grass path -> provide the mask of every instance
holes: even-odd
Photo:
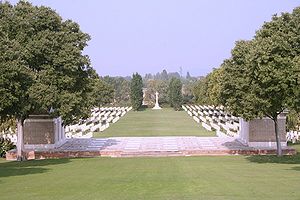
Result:
[[[165,109],[159,110],[146,109],[145,111],[136,112],[132,111],[129,112],[115,124],[111,124],[111,126],[103,132],[94,134],[94,137],[116,137],[139,136],[215,136],[215,132],[208,131],[204,129],[201,125],[196,123],[192,118],[188,116],[186,112],[182,111],[175,111],[170,108],[163,108]]]
[[[300,154],[299,156],[278,158],[274,156],[252,156],[248,157],[240,156],[206,157],[180,157],[158,158],[108,158],[62,159],[30,161],[19,163],[0,160],[0,174],[1,200],[19,199],[26,200],[48,200],[52,199],[69,200],[80,200],[84,199],[95,200],[130,200],[134,199],[157,200],[189,200],[202,199],[209,200],[214,199],[227,200],[248,200],[253,199],[280,200],[284,199],[295,200],[300,198]]]

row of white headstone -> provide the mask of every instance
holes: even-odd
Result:
[[[300,142],[300,131],[288,131],[286,136],[287,142],[290,142],[295,143]]]
[[[216,130],[218,135],[222,136],[224,135],[233,137],[238,135],[240,127],[239,126],[239,118],[232,115],[224,111],[224,107],[220,106],[216,107],[208,105],[182,105],[182,107],[188,114],[190,116],[198,123],[199,123],[206,129],[210,131]]]
[[[17,135],[14,133],[17,131],[10,131],[9,133],[7,132],[2,132],[1,134],[4,139],[8,138],[6,139],[8,139],[15,144],[17,143]]]
[[[95,108],[91,110],[91,117],[85,120],[80,121],[78,124],[70,125],[71,126],[66,126],[65,129],[66,138],[89,138],[93,137],[93,133],[96,132],[101,132],[110,127],[110,123],[115,123],[129,111],[133,108],[131,107],[102,107],[100,108]]]

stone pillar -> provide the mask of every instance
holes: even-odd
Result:
[[[154,107],[152,108],[155,109],[161,109],[161,107],[159,105],[158,101],[158,97],[159,93],[158,92],[154,93],[156,94],[156,102]]]

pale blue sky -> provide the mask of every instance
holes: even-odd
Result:
[[[224,59],[228,58],[236,40],[245,39],[251,39],[264,22],[270,20],[273,13],[290,12],[296,7],[300,5],[300,0],[174,0],[51,0],[29,0],[35,5],[44,5],[52,7],[65,19],[71,19],[80,24],[82,30],[90,34],[92,38],[85,52],[90,58],[93,66],[100,75],[130,75],[135,72],[144,73],[155,73],[164,69],[170,72],[178,71],[181,66],[185,75],[187,70],[193,75],[204,75],[211,71],[213,67],[218,67]]]

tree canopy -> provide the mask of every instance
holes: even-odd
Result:
[[[111,102],[115,105],[122,106],[127,106],[131,105],[130,96],[130,80],[126,79],[128,78],[120,77],[114,77],[106,76],[101,78],[106,84],[114,90],[113,97],[113,102]]]
[[[219,68],[215,69],[205,77],[198,80],[193,89],[193,93],[195,97],[195,101],[200,104],[204,104],[217,106],[221,104],[220,100],[221,98],[221,84],[223,80],[223,66]]]
[[[256,34],[255,38],[250,41],[238,41],[235,47],[232,51],[232,57],[223,63],[224,73],[221,96],[223,104],[231,111],[235,114],[249,120],[259,117],[267,116],[274,121],[277,144],[278,155],[281,155],[281,149],[277,123],[278,117],[286,108],[293,108],[299,111],[299,88],[298,77],[300,70],[299,60],[300,52],[299,45],[300,47],[300,8],[296,8],[292,13],[284,13],[280,16],[273,16],[272,21],[265,23],[261,29]]]
[[[95,72],[90,66],[90,62],[88,56],[82,54],[83,49],[87,46],[87,42],[91,37],[87,34],[82,32],[78,24],[69,20],[63,21],[61,17],[53,10],[47,7],[41,6],[42,7],[34,6],[27,2],[21,1],[14,6],[7,2],[0,4],[0,97],[0,115],[1,119],[15,117],[18,121],[18,144],[23,138],[22,132],[24,120],[31,114],[38,113],[47,113],[51,108],[55,109],[53,115],[60,116],[63,118],[65,124],[69,124],[81,118],[86,117],[90,114],[90,110],[95,101],[92,97],[93,84],[95,76]]]
[[[290,109],[295,112],[300,110],[300,89],[299,85],[300,61],[300,8],[295,8],[292,13],[282,13],[280,16],[274,15],[271,21],[264,23],[261,29],[257,31],[255,36],[252,40],[246,41],[245,40],[237,41],[231,53],[231,57],[225,60],[219,68],[214,70],[204,78],[199,80],[193,90],[195,97],[197,103],[216,105],[222,104],[233,114],[248,120],[257,118],[268,117],[274,121],[274,126],[277,144],[278,155],[281,155],[281,150],[280,141],[278,133],[278,116],[286,109]],[[295,120],[299,117],[295,114],[290,114],[290,119],[289,126],[297,126]]]
[[[92,88],[93,86],[93,92],[91,95],[95,102],[92,104],[99,107],[104,106],[113,102],[114,100],[114,91],[113,87],[105,82],[106,81],[101,80],[99,76],[95,76],[94,82]]]

